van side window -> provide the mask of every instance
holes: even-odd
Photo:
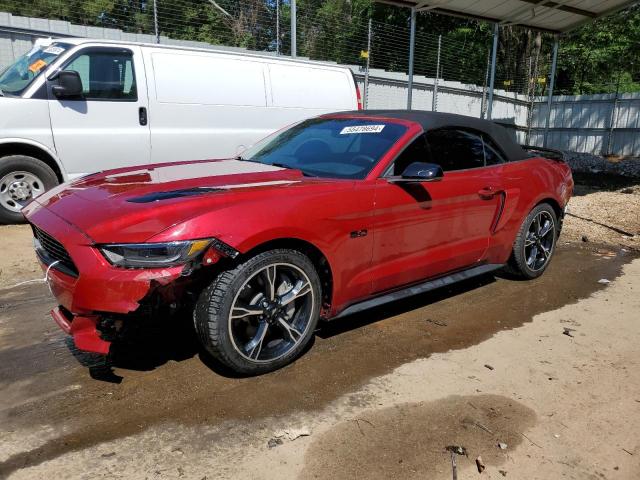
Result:
[[[131,51],[121,50],[112,51],[108,50],[96,50],[82,53],[69,63],[64,69],[78,72],[83,86],[83,95],[85,100],[112,101],[137,101],[137,94],[136,81],[133,66],[133,60]]]
[[[505,158],[500,149],[490,137],[483,133],[482,137],[484,142],[485,164],[486,166],[495,165],[501,164],[506,162]]]
[[[481,136],[465,130],[450,128],[442,128],[427,132],[427,139],[431,152],[432,158],[432,162],[440,165],[444,171],[460,170],[483,167],[485,165],[484,150],[484,145]]]

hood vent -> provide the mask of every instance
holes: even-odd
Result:
[[[177,198],[195,196],[213,192],[223,191],[225,189],[212,187],[197,187],[195,188],[181,189],[162,192],[156,192],[141,196],[129,199],[126,201],[133,203],[148,203]]]

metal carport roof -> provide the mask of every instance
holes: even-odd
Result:
[[[475,0],[374,0],[380,3],[385,3],[410,8],[410,22],[411,28],[409,46],[409,60],[407,109],[411,110],[412,104],[413,67],[415,49],[416,13],[424,11],[488,21],[494,23],[488,96],[487,118],[492,119],[492,111],[499,32],[501,26],[518,25],[555,34],[549,89],[547,95],[548,106],[544,138],[544,143],[546,147],[557,63],[558,45],[560,36],[582,25],[640,2],[636,0]]]
[[[430,11],[443,14],[479,19],[501,24],[518,25],[554,33],[565,33],[597,18],[608,15],[638,2],[626,0],[558,0],[554,1],[544,0],[484,0],[480,1],[458,0],[378,0],[378,2],[408,7],[415,7],[417,11]]]

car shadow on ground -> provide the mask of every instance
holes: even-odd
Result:
[[[67,346],[78,362],[88,368],[90,376],[97,380],[112,383],[121,383],[123,377],[115,374],[114,368],[137,371],[151,371],[171,361],[179,362],[192,358],[202,352],[201,348],[189,318],[186,314],[174,317],[158,318],[154,324],[136,330],[135,334],[129,336],[124,340],[118,340],[113,342],[108,356],[79,351],[75,346],[70,336],[67,340]]]
[[[121,383],[126,370],[139,371],[151,371],[171,361],[180,362],[198,356],[201,362],[215,373],[228,378],[243,378],[244,376],[232,371],[213,358],[200,344],[189,314],[183,313],[170,318],[163,318],[147,328],[138,330],[135,336],[131,336],[124,341],[113,342],[109,356],[97,355],[79,351],[75,347],[71,338],[67,338],[67,346],[80,364],[88,368],[90,376],[96,380],[112,383]],[[359,328],[450,298],[495,282],[495,275],[487,274],[429,292],[386,304],[332,321],[323,321],[319,323],[316,334],[302,352],[302,357],[313,347],[315,336],[325,340]],[[115,374],[116,367],[121,375]]]
[[[378,306],[374,308],[338,319],[321,323],[315,335],[323,339],[328,339],[337,335],[353,330],[399,315],[418,309],[490,284],[496,281],[496,274],[487,274],[466,280],[428,292]]]

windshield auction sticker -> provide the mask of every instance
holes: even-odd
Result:
[[[47,63],[41,59],[39,59],[30,65],[28,68],[31,72],[35,74],[36,73],[40,70],[47,65]]]
[[[43,53],[53,54],[54,55],[58,55],[64,51],[64,48],[63,48],[56,46],[49,46],[49,47],[45,49]]]
[[[373,133],[380,133],[384,129],[385,125],[362,125],[358,126],[352,126],[344,127],[340,132],[340,134],[350,134]]]

